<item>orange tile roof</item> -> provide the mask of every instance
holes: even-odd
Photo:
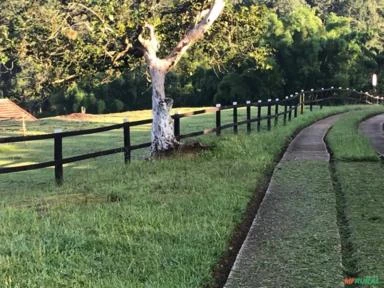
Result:
[[[24,116],[25,121],[33,121],[38,119],[33,116],[33,115],[26,111],[10,100],[8,99],[0,99],[0,120],[9,120],[7,119],[22,120]]]

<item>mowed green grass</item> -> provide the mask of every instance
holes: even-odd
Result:
[[[50,133],[59,128],[64,131],[79,130],[110,125],[114,123],[121,123],[126,117],[131,121],[141,120],[150,118],[150,110],[128,112],[103,115],[91,118],[91,122],[66,121],[55,118],[43,119],[36,122],[27,122],[27,135],[34,135]],[[9,167],[36,163],[53,160],[53,139],[9,144],[0,144],[0,167]],[[35,189],[28,189],[32,183],[40,187],[36,195],[42,195],[47,187],[52,185],[54,180],[54,171],[53,167],[26,172],[0,175],[0,193],[7,195],[12,191],[12,199],[23,198],[34,194]],[[123,146],[123,133],[122,129],[82,136],[63,138],[63,157],[70,157]],[[98,168],[102,169],[106,166],[115,166],[123,163],[123,153],[77,162],[64,165],[64,179],[91,177]],[[208,113],[203,115],[198,115],[181,119],[181,133],[185,134],[215,127],[215,113]],[[150,125],[142,125],[131,128],[131,145],[150,142]],[[0,121],[0,136],[4,137],[21,135],[21,123],[14,121]],[[149,156],[149,148],[132,151],[132,158],[138,160]],[[222,125],[231,123],[233,118],[232,110],[223,110],[222,115]],[[238,122],[246,119],[246,108],[238,108]],[[174,110],[182,113],[190,111],[204,109],[202,108],[179,108]],[[231,128],[222,131],[224,135],[233,133]],[[239,127],[239,133],[246,131],[245,124]],[[252,108],[252,117],[256,117],[258,109]],[[266,121],[263,121],[261,128],[266,130]],[[262,115],[266,115],[267,111],[263,108]],[[253,124],[253,129],[256,129],[256,124]],[[7,196],[3,196],[0,202]],[[26,195],[22,192],[26,190]]]
[[[376,161],[378,160],[377,154],[374,150],[365,136],[361,134],[358,128],[361,121],[367,117],[375,115],[380,113],[384,113],[384,106],[372,105],[374,106],[369,106],[360,111],[354,111],[345,115],[332,127],[327,140],[334,154],[334,158],[338,160],[357,161],[361,160]]]
[[[348,232],[344,235],[344,241],[350,243],[352,248],[344,256],[347,264],[345,268],[347,273],[353,273],[357,272],[359,277],[372,276],[379,277],[381,285],[371,287],[382,287],[384,279],[384,241],[384,219],[383,215],[384,207],[384,180],[383,176],[384,168],[368,140],[358,130],[358,124],[363,120],[378,113],[384,113],[384,108],[376,106],[360,111],[349,112],[334,125],[327,137],[327,141],[334,154],[335,162],[334,166],[336,177],[340,191],[336,191],[340,200],[345,201],[339,205],[343,211],[345,219],[343,229]]]
[[[38,121],[26,123],[27,135],[35,135],[51,133],[56,129],[61,129],[65,131],[79,130],[107,126],[116,123],[122,123],[125,118],[134,121],[146,119],[150,119],[150,110],[143,110],[141,111],[101,115],[92,117],[88,122],[68,121],[56,118],[52,118],[42,119]],[[0,166],[14,166],[53,160],[53,140],[42,140],[40,141],[0,145]],[[63,141],[63,151],[64,157],[68,157],[123,146],[123,129],[118,129],[101,133],[72,137],[66,137]],[[181,133],[184,134],[201,130],[215,127],[215,113],[206,113],[208,114],[198,115],[181,119]],[[145,125],[135,126],[131,128],[131,143],[132,145],[150,142],[150,133],[151,125]],[[17,136],[22,135],[22,123],[17,121],[0,121],[0,137]],[[231,123],[232,119],[232,110],[224,110],[222,113],[222,125]],[[135,158],[142,158],[148,155],[148,149],[141,149],[132,153]],[[246,120],[246,112],[245,108],[238,108],[238,121]],[[198,108],[180,108],[176,110],[181,113],[200,109]],[[253,107],[252,112],[252,117],[256,117],[257,110]],[[266,110],[264,109],[261,113],[266,114]]]
[[[342,189],[345,195],[346,205],[346,214],[351,230],[350,240],[354,248],[354,256],[357,263],[357,267],[360,276],[378,276],[381,282],[382,288],[384,285],[384,219],[383,213],[384,209],[384,179],[382,176],[384,172],[384,168],[381,163],[363,162],[356,162],[350,163],[340,162],[336,164],[337,174]]]
[[[132,121],[141,120],[150,118],[150,110],[145,110],[125,113],[118,113],[105,116],[92,117],[92,122],[66,121],[55,118],[43,119],[36,122],[27,122],[27,135],[34,135],[50,133],[59,128],[65,131],[79,130],[110,125],[116,123],[121,123],[126,117]],[[53,160],[53,139],[9,144],[0,144],[0,167],[6,167],[30,164]],[[63,157],[68,157],[100,151],[123,146],[123,129],[119,129],[106,132],[88,135],[63,138]],[[54,168],[48,168],[20,173],[0,175],[0,192],[14,192],[12,197],[17,197],[19,186],[29,186],[29,183],[41,184],[42,190],[54,181]],[[112,166],[123,163],[123,154],[117,154],[64,165],[64,177],[71,180],[81,174],[80,179],[90,176],[94,171],[107,165]],[[215,112],[181,119],[181,133],[184,134],[215,126]],[[131,145],[150,142],[150,125],[142,125],[131,128]],[[4,137],[21,135],[21,122],[13,121],[1,121],[0,126],[0,136]],[[132,159],[143,159],[149,156],[149,148],[132,151]],[[227,110],[223,112],[223,124],[231,123],[232,111]],[[245,120],[245,109],[239,109],[239,121]],[[197,109],[192,108],[181,108],[176,111],[185,112]],[[256,109],[251,111],[256,115]],[[224,133],[230,133],[227,129]],[[26,194],[32,194],[29,190]],[[244,129],[243,125],[240,130]]]
[[[287,125],[274,128],[271,132],[254,133],[248,136],[241,132],[238,136],[226,135],[219,138],[212,136],[202,138],[204,142],[216,144],[216,149],[196,155],[180,155],[169,159],[156,161],[134,161],[125,167],[120,158],[109,157],[109,161],[93,160],[74,169],[65,168],[65,183],[60,188],[53,184],[52,171],[48,169],[0,176],[0,244],[0,287],[203,287],[212,283],[212,269],[226,249],[234,227],[239,223],[257,186],[264,182],[266,173],[272,171],[277,156],[295,131],[328,114],[343,111],[349,107],[325,108],[312,113],[307,112]],[[39,147],[24,147],[28,152]],[[91,140],[86,146],[94,146]]]

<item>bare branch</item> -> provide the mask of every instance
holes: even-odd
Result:
[[[125,39],[126,48],[122,51],[120,52],[114,57],[112,65],[113,63],[114,67],[119,59],[120,60],[123,57],[129,52],[132,47],[131,43],[127,40],[129,39]]]
[[[84,9],[92,14],[103,24],[102,26],[104,30],[104,31],[108,31],[111,33],[115,34],[115,32],[107,23],[102,16],[99,15],[96,11],[85,5],[80,3],[75,2],[71,2],[70,4],[69,2],[69,8],[72,9],[76,6],[80,7],[80,8]],[[89,31],[90,31],[93,29],[88,25],[84,24]]]
[[[67,82],[74,79],[78,77],[78,75],[74,74],[76,75],[71,75],[65,78],[56,80],[52,82],[50,82],[54,85],[61,84],[65,82]]]
[[[70,8],[72,6],[78,6],[88,11],[92,14],[98,18],[101,23],[105,24],[105,22],[103,18],[96,12],[90,8],[80,3],[73,2],[69,4]]]
[[[11,65],[10,67],[6,67],[8,66],[4,63],[0,63],[0,70],[0,74],[5,74],[11,72],[14,68],[14,61],[11,61]],[[4,70],[3,72],[1,68],[3,67],[5,68],[5,72]]]
[[[161,17],[165,16],[166,15],[174,14],[179,15],[185,13],[190,9],[192,8],[193,4],[191,1],[187,1],[182,3],[175,5],[177,6],[170,7],[167,5],[163,5],[166,7],[163,7],[161,13]],[[205,3],[205,0],[198,0],[197,3],[200,3],[198,4],[202,5]]]
[[[224,8],[225,4],[224,0],[215,0],[213,6],[208,10],[204,10],[199,14],[197,18],[197,22],[186,34],[181,40],[170,54],[166,58],[169,64],[168,70],[172,69],[177,63],[185,52],[195,43],[199,40],[204,37],[204,33],[211,27],[215,20],[219,17],[222,12]]]
[[[42,39],[40,40],[46,42],[54,39],[55,39],[60,32],[64,27],[69,17],[70,16],[66,16],[62,21],[61,25],[60,25],[53,31],[52,31],[50,36],[46,39]],[[57,14],[56,17],[59,17],[59,14]]]

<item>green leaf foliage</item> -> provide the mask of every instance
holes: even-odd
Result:
[[[291,0],[277,1],[271,0],[245,1],[229,1],[223,13],[206,34],[203,40],[196,43],[167,77],[166,92],[168,96],[175,99],[175,105],[192,106],[211,105],[217,102],[228,103],[235,100],[240,101],[282,97],[297,90],[333,86],[352,87],[361,90],[371,90],[371,75],[376,72],[379,76],[378,93],[384,90],[382,76],[384,64],[384,0],[354,1],[342,1],[326,0],[317,1]],[[79,112],[80,106],[86,106],[88,112],[99,113],[151,107],[151,91],[146,68],[142,60],[137,38],[145,22],[154,25],[160,42],[159,56],[166,56],[190,27],[197,21],[196,16],[211,5],[212,1],[206,0],[178,1],[169,0],[151,1],[124,0],[120,1],[82,0],[76,2],[52,0],[38,1],[9,0],[0,2],[0,97],[11,97],[36,112],[42,108],[44,114]]]

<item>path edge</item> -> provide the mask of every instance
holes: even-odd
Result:
[[[261,180],[261,184],[257,186],[249,202],[248,203],[242,218],[233,231],[227,245],[227,249],[220,258],[213,268],[211,275],[213,274],[213,282],[202,287],[207,288],[224,288],[229,278],[235,264],[236,260],[242,249],[244,243],[258,214],[259,209],[268,191],[269,186],[276,169],[278,169],[279,164],[291,143],[300,132],[317,122],[333,116],[345,114],[351,110],[331,113],[323,117],[321,117],[301,127],[299,127],[291,134],[282,148],[281,152],[276,156],[271,167],[267,167],[265,177]]]

